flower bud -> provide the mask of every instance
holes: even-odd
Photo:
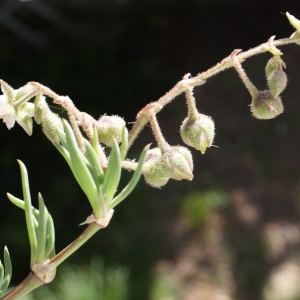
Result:
[[[196,118],[188,116],[183,122],[180,128],[180,132],[183,142],[187,145],[195,148],[201,151],[202,154],[204,154],[207,148],[211,146],[213,142],[215,131],[214,123],[211,117],[203,114],[197,114]]]
[[[274,97],[276,97],[286,88],[287,82],[287,77],[286,73],[282,69],[286,67],[284,62],[279,55],[274,55],[268,62],[265,69],[268,85],[270,91]]]
[[[57,129],[59,129],[64,132],[63,125],[61,118],[58,115],[54,113],[49,109],[44,113],[42,121],[42,129],[47,138],[54,144],[60,142],[60,140],[59,136],[57,132]]]
[[[111,116],[103,115],[98,121],[96,126],[100,142],[103,143],[108,146],[111,147],[113,146],[113,138],[114,140],[114,137],[119,144],[122,140],[122,136],[123,128],[126,124],[124,120],[121,117],[117,116]]]
[[[283,112],[284,108],[280,97],[274,97],[270,91],[268,90],[264,90],[266,91],[259,91],[255,98],[252,99],[251,106],[251,111],[254,117],[258,119],[270,119],[274,118]]]
[[[169,177],[165,176],[164,172],[162,169],[162,154],[160,149],[159,148],[149,149],[143,168],[143,174],[146,182],[153,187],[154,187],[158,188],[163,186],[168,182],[169,178]]]
[[[193,162],[191,152],[187,148],[180,146],[173,146],[167,151],[163,154],[162,161],[162,170],[171,178],[177,180],[185,179],[189,180],[193,180]]]
[[[61,142],[57,133],[57,128],[64,132],[63,125],[61,118],[56,114],[51,111],[48,106],[44,96],[42,94],[38,94],[35,99],[34,104],[35,107],[34,112],[34,117],[37,124],[42,124],[42,129],[47,138],[48,138],[53,144]]]
[[[45,100],[45,97],[41,95],[43,94],[38,94],[35,98],[34,103],[35,107],[34,114],[34,118],[37,124],[41,124],[43,119],[44,111],[45,110],[47,109],[47,104]]]

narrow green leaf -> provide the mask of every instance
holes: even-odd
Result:
[[[22,209],[25,210],[25,205],[24,201],[14,196],[9,193],[7,193],[7,196],[8,198],[13,204]],[[32,212],[34,216],[34,224],[36,229],[38,226],[38,221],[37,221],[39,213],[37,209],[35,209],[32,205]]]
[[[124,160],[126,158],[128,150],[128,131],[126,127],[124,125],[122,133],[122,141],[120,150],[121,154],[121,160]]]
[[[92,168],[93,176],[94,174],[95,181],[97,184],[98,190],[103,182],[104,178],[104,173],[99,161],[98,157],[97,157],[93,147],[91,145],[86,139],[85,142],[86,152],[87,158]]]
[[[54,223],[52,218],[50,214],[48,214],[47,227],[47,237],[45,253],[45,258],[52,258],[51,255],[52,251],[54,253],[53,257],[55,254],[54,246],[55,244],[55,236]]]
[[[70,155],[67,149],[59,144],[55,144],[55,146],[57,149],[61,154],[64,158],[68,164],[71,170],[74,175],[75,176],[72,165]]]
[[[73,171],[76,176],[81,187],[88,198],[97,218],[101,216],[101,210],[98,191],[97,187],[89,170],[85,162],[86,159],[83,154],[80,150],[77,144],[76,139],[74,135],[71,127],[66,120],[63,120],[65,132],[66,134],[67,148],[70,154],[71,162],[73,167]]]
[[[126,187],[112,200],[109,206],[109,209],[113,208],[117,205],[123,200],[130,194],[137,184],[142,174],[143,169],[143,165],[145,161],[147,153],[150,147],[150,144],[143,149],[143,150],[139,159],[139,161],[136,169],[130,181]]]
[[[69,151],[62,146],[58,144],[55,144],[55,145],[57,149],[65,159],[69,166],[76,180],[80,186],[83,191],[84,189],[81,182],[77,176],[77,175],[73,167]],[[92,171],[92,167],[89,161],[83,156],[86,164],[90,171],[90,172]],[[96,178],[93,179],[96,180]]]
[[[109,205],[109,203],[113,197],[116,192],[120,180],[121,172],[121,156],[119,146],[116,140],[114,139],[113,145],[111,150],[107,169],[105,174],[104,179],[103,185],[101,190],[101,194],[104,198],[107,205]]]
[[[1,289],[2,283],[4,276],[4,268],[2,263],[0,259],[0,291]],[[0,295],[1,297],[1,293]]]
[[[10,282],[11,278],[9,276],[5,276],[5,277],[2,283],[1,287],[1,291],[3,294],[1,296],[5,294]]]
[[[25,216],[30,245],[31,252],[31,256],[30,265],[32,265],[36,262],[37,244],[36,234],[35,230],[34,221],[34,217],[32,212],[31,199],[30,190],[29,186],[28,175],[25,165],[19,160],[18,159],[19,166],[20,164],[22,182],[23,194],[25,205]]]
[[[37,258],[36,262],[39,263],[43,263],[45,258],[46,239],[47,231],[47,227],[48,211],[44,203],[43,196],[39,193],[38,197],[39,207],[38,227],[37,232]]]
[[[4,262],[5,276],[9,276],[10,279],[12,276],[12,266],[10,257],[9,252],[6,246],[4,248]]]
[[[53,250],[55,241],[55,236],[54,225],[53,220],[48,211],[47,214],[47,233],[46,238],[47,238],[44,258],[48,258],[50,254]],[[7,195],[10,201],[17,206],[22,209],[25,210],[25,205],[24,201],[8,193],[7,194]],[[39,211],[33,207],[32,206],[32,211],[35,217],[35,220],[36,228],[38,228],[38,223],[39,215]]]
[[[59,137],[59,139],[61,143],[63,146],[63,147],[67,147],[66,136],[66,134],[61,130],[57,128],[56,130]]]
[[[93,142],[93,147],[97,157],[99,157],[99,142],[98,133],[96,127],[94,127],[93,130],[93,139],[92,144]]]
[[[57,149],[65,159],[69,166],[76,180],[82,189],[83,189],[76,174],[72,165],[71,159],[70,156],[69,151],[62,146],[58,144],[55,145],[55,146]]]

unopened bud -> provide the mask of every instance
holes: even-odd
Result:
[[[187,145],[195,148],[200,151],[203,155],[208,147],[212,146],[213,141],[215,134],[215,130],[214,123],[211,117],[203,114],[199,114],[195,117],[187,117],[183,122],[180,128],[180,132],[183,142]]]
[[[47,102],[45,101],[45,97],[40,94],[38,94],[35,99],[34,103],[35,107],[34,114],[35,121],[39,124],[42,124],[42,129],[47,138],[53,143],[59,143],[60,141],[59,137],[57,133],[57,129],[63,131],[63,124],[61,118],[56,114],[52,112],[48,106]]]
[[[282,69],[286,67],[284,62],[279,55],[274,55],[268,62],[265,69],[268,85],[270,91],[274,97],[276,97],[286,88],[287,82],[287,77],[286,73]]]
[[[43,117],[44,113],[44,110],[47,110],[47,104],[45,100],[45,98],[42,94],[38,94],[35,98],[34,104],[35,106],[34,114],[34,118],[37,124],[41,124],[42,122]]]
[[[165,176],[164,172],[162,169],[162,154],[160,149],[159,148],[149,149],[143,168],[143,173],[145,180],[150,186],[158,188],[163,186],[168,182],[169,178],[169,177]]]
[[[163,154],[162,163],[162,168],[167,175],[171,178],[176,180],[180,180],[184,179],[191,180],[193,179],[193,161],[191,153],[187,148],[180,146],[172,146],[169,151],[167,151]]]
[[[51,111],[50,111],[45,114],[43,119],[42,122],[42,129],[44,133],[47,137],[53,144],[61,142],[58,134],[57,133],[57,129],[63,131],[63,124],[61,118],[56,114]]]
[[[56,114],[49,110],[46,114],[45,112],[42,122],[42,129],[44,133],[51,142],[55,144],[55,143],[59,143],[60,141],[59,135],[57,133],[57,129],[63,131],[63,124],[61,118]]]
[[[100,142],[110,147],[114,146],[113,145],[113,139],[115,139],[119,144],[122,140],[122,136],[123,128],[126,124],[124,120],[121,117],[117,116],[111,116],[103,115],[98,121],[96,126]]]
[[[258,119],[270,119],[274,118],[283,112],[284,108],[280,97],[274,97],[270,91],[268,90],[264,90],[266,91],[259,91],[256,97],[252,99],[251,106],[251,111],[254,117]]]

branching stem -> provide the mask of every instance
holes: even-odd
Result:
[[[192,78],[186,78],[186,76],[180,81],[169,91],[155,102],[151,103],[151,105],[157,105],[161,108],[153,113],[157,114],[163,107],[169,103],[176,97],[192,87],[198,86],[204,84],[207,79],[225,70],[234,66],[232,58],[232,53],[230,55],[222,60],[222,61],[211,68],[203,72]],[[235,60],[241,63],[246,59],[252,56],[269,51],[273,52],[276,46],[281,46],[294,43],[300,43],[300,38],[287,38],[281,39],[274,41],[272,36],[268,41],[256,47],[240,53],[236,55]],[[129,147],[131,146],[141,131],[144,127],[149,121],[149,119],[145,118],[145,115],[141,113],[147,106],[137,114],[136,122],[133,127],[129,135]]]

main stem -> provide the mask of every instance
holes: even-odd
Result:
[[[31,271],[28,276],[16,287],[8,293],[2,297],[1,296],[0,300],[14,300],[19,299],[38,287],[44,284],[41,280],[39,280]]]
[[[91,223],[84,231],[80,236],[64,249],[49,261],[47,264],[54,264],[55,268],[59,265],[65,260],[93,236],[97,231],[102,228],[94,223]],[[19,299],[33,290],[45,283],[37,278],[31,271],[26,279],[22,282],[16,287],[0,299],[1,300],[10,300]]]
[[[97,231],[101,229],[101,227],[100,226],[95,224],[96,223],[91,223],[84,231],[80,236],[64,249],[49,261],[49,264],[54,263],[56,267],[62,263],[65,260],[93,236]]]

